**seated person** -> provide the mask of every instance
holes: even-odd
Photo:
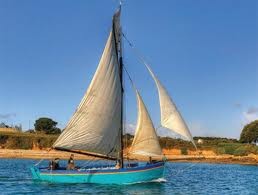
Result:
[[[54,169],[59,169],[59,158],[55,158],[54,163]]]
[[[49,167],[48,168],[49,170],[53,170],[54,164],[54,160],[50,160],[49,163]]]
[[[153,160],[152,162],[152,157],[150,155],[148,164],[152,164]]]
[[[121,164],[120,160],[118,160],[115,166],[115,169],[120,169],[121,168]]]
[[[55,159],[50,161],[49,164],[49,169],[51,170],[55,170],[59,168],[59,158],[55,158]]]
[[[151,156],[149,158],[149,162],[148,160],[147,164],[153,164],[159,161],[155,160],[153,160]]]
[[[67,170],[74,170],[75,168],[74,156],[75,155],[71,154],[69,160],[68,161]]]

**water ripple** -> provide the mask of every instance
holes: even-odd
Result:
[[[225,194],[258,194],[258,166],[229,165],[217,164],[204,164],[182,163],[166,163],[165,179],[159,179],[149,183],[140,183],[128,185],[107,185],[85,184],[56,184],[44,182],[38,182],[32,181],[29,169],[36,161],[34,160],[8,159],[0,159],[0,194],[127,194],[125,195],[132,194],[140,195],[147,194],[177,194],[181,195],[190,194],[212,194],[216,195]],[[60,163],[66,163],[64,161]]]

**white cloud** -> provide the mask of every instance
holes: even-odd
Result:
[[[258,119],[258,112],[250,112],[247,111],[242,113],[243,115],[243,121],[244,125]]]
[[[209,130],[208,129],[204,123],[199,121],[192,121],[194,122],[190,122],[189,125],[190,132],[192,133],[192,136],[215,136],[211,134],[213,133]]]
[[[125,132],[123,133],[128,133],[134,135],[136,126],[135,124],[125,124]]]
[[[156,129],[158,136],[165,137],[179,138],[179,135],[178,135],[174,133],[170,130],[162,127],[161,126],[157,128]]]
[[[247,108],[242,108],[244,107],[240,104],[239,103],[235,104],[235,107],[239,109],[241,112],[241,126],[242,126],[241,128],[247,124],[253,121],[258,119],[258,107],[256,106],[251,106]]]

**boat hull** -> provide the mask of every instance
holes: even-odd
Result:
[[[53,171],[49,170],[42,170],[37,167],[32,167],[31,169],[32,175],[34,180],[46,181],[56,183],[86,183],[109,184],[129,184],[141,182],[148,182],[156,179],[163,178],[164,168],[165,165],[164,162],[157,162],[159,163],[152,164],[131,168],[127,168],[116,170],[118,169],[102,170],[103,169],[97,170],[86,170],[82,171],[78,170],[71,171],[65,170],[57,170]]]

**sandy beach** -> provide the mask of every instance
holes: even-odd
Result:
[[[247,156],[220,155],[216,155],[211,151],[202,151],[202,154],[196,154],[196,152],[193,152],[188,155],[183,155],[179,154],[179,151],[175,150],[163,150],[163,151],[166,156],[168,161],[175,162],[181,162],[212,163],[235,164],[254,165],[258,165],[258,155],[251,154]],[[49,151],[45,150],[38,150],[6,149],[0,149],[0,158],[10,158],[33,159],[51,159],[53,158],[68,159],[71,153],[58,151],[54,150]],[[82,160],[86,160],[93,159],[93,157],[77,154],[73,154],[75,155],[75,159]],[[145,160],[145,159],[138,157],[136,158],[140,160]]]

